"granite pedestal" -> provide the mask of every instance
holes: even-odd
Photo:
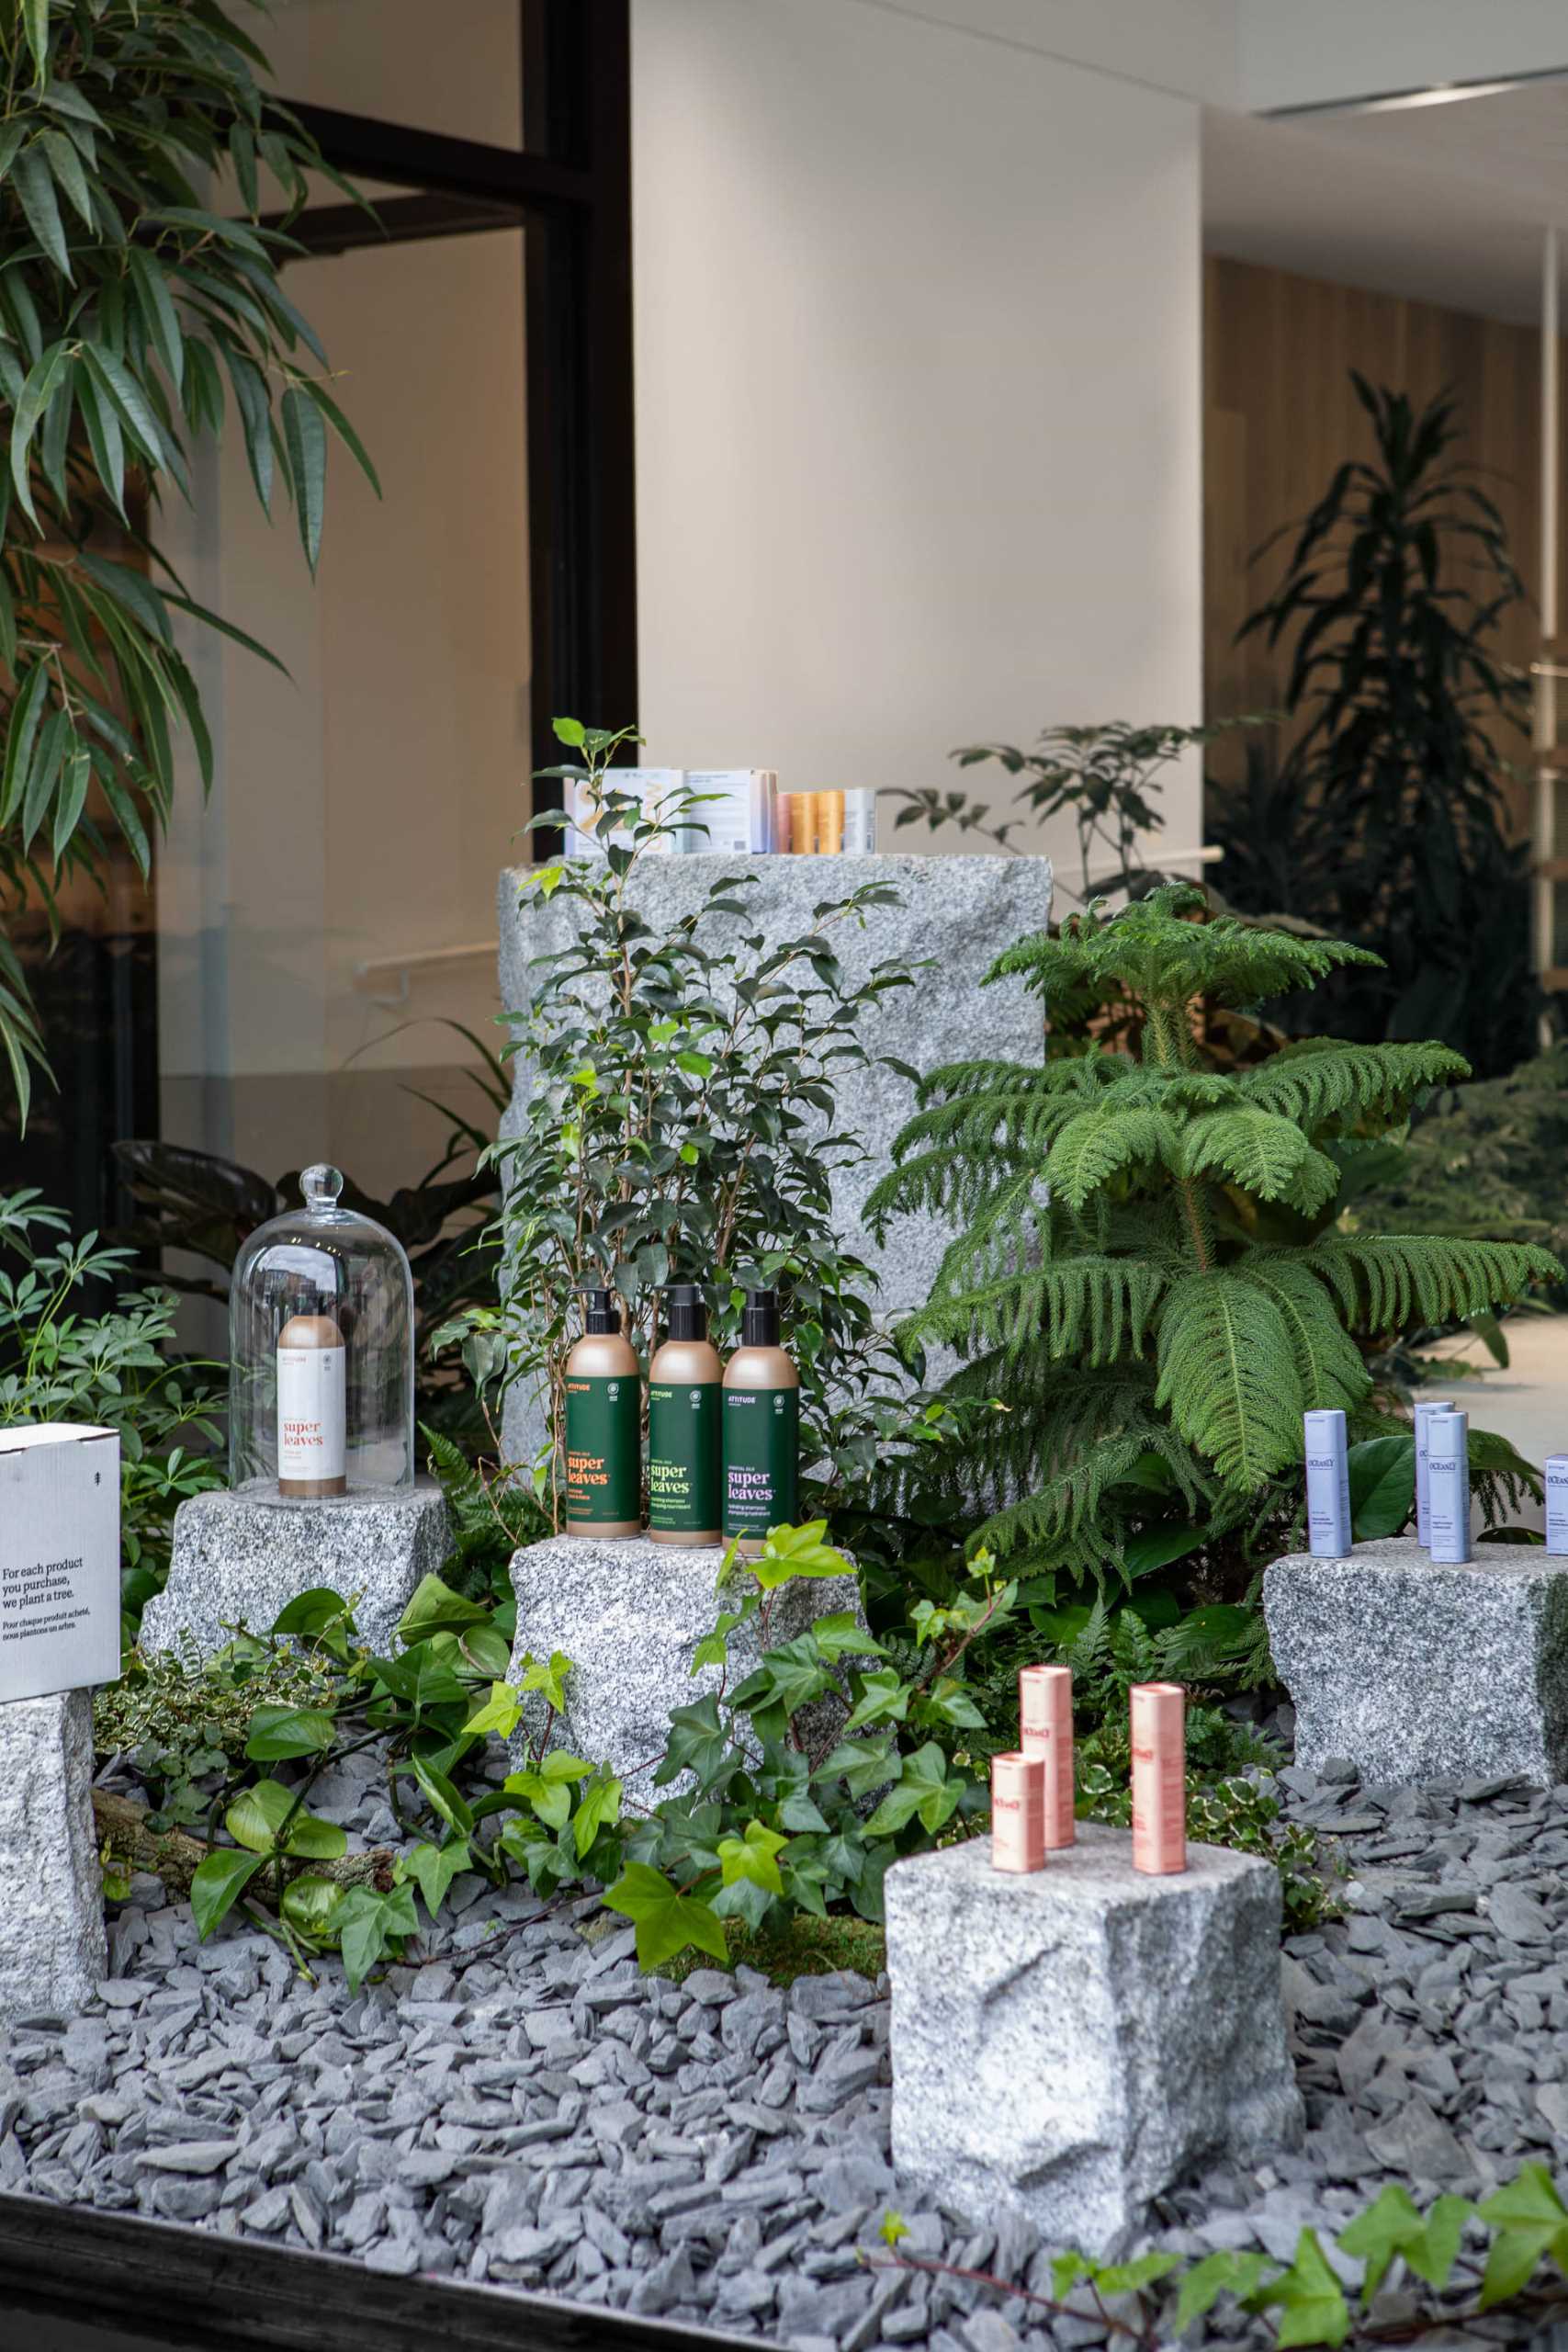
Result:
[[[1045,857],[919,855],[762,856],[746,859],[700,854],[645,859],[629,895],[635,911],[659,934],[694,916],[727,876],[747,879],[746,915],[705,918],[705,935],[716,946],[758,932],[771,944],[810,934],[818,905],[872,883],[896,891],[898,903],[870,906],[860,922],[834,926],[829,936],[850,988],[863,984],[876,966],[892,959],[922,966],[912,987],[892,989],[863,1013],[856,1034],[872,1057],[892,1057],[922,1072],[962,1055],[1040,1064],[1044,1055],[1044,1019],[1039,1000],[1017,978],[980,985],[997,955],[1016,938],[1048,925],[1052,900],[1052,867]],[[910,1080],[875,1062],[846,1072],[840,1082],[838,1122],[860,1139],[865,1157],[830,1175],[835,1219],[841,1242],[874,1270],[877,1313],[890,1320],[923,1304],[952,1231],[926,1213],[897,1218],[881,1244],[863,1226],[863,1203],[888,1164],[892,1139],[914,1111]],[[499,892],[502,1002],[525,1011],[538,989],[540,959],[559,956],[573,940],[577,910],[569,899],[521,894],[525,874],[502,872]],[[543,1444],[547,1422],[540,1396],[518,1383],[507,1391],[504,1433],[509,1460],[531,1461]],[[520,1132],[533,1087],[533,1069],[525,1050],[513,1058],[513,1098],[502,1124],[502,1138]]]
[[[164,1590],[148,1602],[140,1636],[144,1651],[172,1650],[187,1634],[204,1657],[222,1647],[241,1623],[254,1633],[266,1633],[287,1603],[305,1590],[322,1586],[356,1600],[354,1617],[360,1638],[378,1654],[389,1651],[398,1622],[423,1576],[440,1572],[448,1546],[447,1513],[438,1485],[423,1478],[411,1487],[307,1502],[271,1501],[252,1492],[210,1491],[186,1500],[175,1514],[171,1569]]]
[[[102,1886],[91,1802],[94,1760],[91,1692],[81,1690],[0,1704],[0,2019],[23,2015],[68,2015],[80,2008],[108,1973]]]
[[[1186,1873],[1155,1878],[1132,1869],[1130,1832],[1084,1824],[1072,1849],[1052,1852],[1043,1871],[1013,1876],[991,1868],[989,1837],[897,1863],[886,1878],[887,1962],[892,1988],[893,2159],[902,2180],[987,2222],[999,2203],[1027,2216],[1051,2246],[1100,2253],[1140,2225],[1146,2202],[1205,2160],[1246,2159],[1299,2139],[1303,2119],[1287,2053],[1281,1995],[1280,1880],[1269,1862],[1192,1845]]]
[[[695,1649],[746,1587],[743,1568],[722,1594],[714,1586],[725,1551],[658,1545],[648,1541],[560,1537],[521,1549],[512,1558],[512,1579],[518,1610],[511,1679],[519,1681],[528,1654],[543,1660],[558,1650],[572,1660],[565,1714],[558,1718],[551,1739],[594,1763],[607,1761],[622,1780],[626,1795],[645,1805],[672,1792],[679,1783],[654,1788],[653,1775],[668,1744],[671,1713],[718,1690],[723,1678],[716,1666],[691,1672]],[[782,1646],[823,1616],[849,1611],[861,1618],[858,1580],[852,1576],[794,1581],[774,1593],[765,1641],[757,1616],[730,1635],[728,1689],[735,1690],[765,1647]],[[513,1767],[521,1770],[542,1724],[542,1710],[536,1700],[513,1740]]]
[[[1527,1545],[1480,1544],[1471,1564],[1435,1565],[1414,1539],[1395,1538],[1359,1544],[1345,1561],[1294,1555],[1275,1563],[1265,1574],[1264,1602],[1274,1662],[1296,1709],[1296,1759],[1314,1770],[1330,1757],[1348,1758],[1364,1780],[1393,1784],[1519,1775],[1543,1787],[1568,1781],[1568,1561]]]

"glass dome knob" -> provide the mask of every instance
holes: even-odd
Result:
[[[342,1171],[330,1164],[318,1163],[305,1169],[300,1175],[301,1192],[307,1206],[313,1210],[331,1210],[335,1207],[344,1182]]]

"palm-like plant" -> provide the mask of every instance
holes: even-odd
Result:
[[[282,259],[300,248],[261,217],[266,173],[290,212],[307,201],[307,171],[325,169],[312,140],[257,86],[265,56],[213,0],[16,0],[0,11],[0,404],[7,413],[8,466],[0,481],[0,915],[33,893],[52,914],[61,879],[100,866],[117,833],[147,874],[151,840],[173,793],[175,739],[187,729],[207,783],[212,756],[193,674],[174,643],[177,612],[264,649],[191,601],[150,539],[146,519],[170,480],[189,499],[188,445],[221,426],[231,394],[262,505],[292,499],[311,571],[320,548],[329,426],[375,481],[368,459],[323,381],[327,355],[277,280]],[[45,1057],[20,959],[0,928],[0,1044],[25,1120],[30,1073]],[[212,209],[229,174],[244,210],[237,219]]]
[[[1559,1269],[1544,1250],[1505,1243],[1341,1231],[1333,1223],[1344,1155],[1401,1116],[1419,1091],[1464,1073],[1461,1059],[1440,1044],[1297,1042],[1254,1067],[1225,1073],[1202,1064],[1193,1026],[1196,1004],[1247,1005],[1377,959],[1362,948],[1202,916],[1201,892],[1165,887],[1107,920],[1093,909],[1006,951],[988,977],[1021,976],[1045,1001],[1134,1001],[1135,1051],[1091,1050],[1039,1066],[964,1061],[931,1071],[868,1212],[882,1233],[901,1211],[935,1211],[958,1226],[924,1307],[905,1327],[908,1343],[957,1349],[952,1392],[1001,1402],[977,1542],[1005,1555],[1010,1571],[1075,1580],[1151,1568],[1204,1551],[1216,1566],[1248,1561],[1297,1515],[1304,1409],[1339,1406],[1364,1432],[1388,1429],[1354,1335],[1380,1338],[1507,1304]],[[1479,1465],[1515,1478],[1524,1466],[1501,1442],[1475,1439]]]

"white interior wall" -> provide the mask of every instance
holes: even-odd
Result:
[[[775,765],[783,787],[953,784],[950,747],[980,739],[1027,741],[1048,721],[1196,719],[1201,705],[1199,107],[1008,41],[863,0],[633,0],[634,209],[641,713],[652,759],[673,765]],[[1198,840],[1199,780],[1189,772],[1167,789],[1169,843]]]
[[[1240,0],[1240,51],[1243,101],[1254,110],[1333,103],[1464,82],[1568,69],[1568,12],[1555,0]]]

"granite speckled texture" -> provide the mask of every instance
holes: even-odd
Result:
[[[1155,1878],[1132,1869],[1130,1832],[1081,1823],[1075,1848],[1053,1853],[1042,1872],[1015,1876],[992,1870],[988,1837],[895,1864],[886,1881],[888,1968],[892,1984],[893,2155],[901,2181],[980,2215],[1010,2207],[1039,2227],[1047,2244],[1100,2252],[1140,2225],[1146,2202],[1201,2163],[1237,2158],[1299,2141],[1303,2119],[1287,2051],[1281,1994],[1280,1885],[1270,1863],[1213,1848],[1190,1846],[1187,1872]]]
[[[595,1539],[561,1536],[518,1550],[511,1561],[518,1619],[510,1678],[517,1682],[528,1654],[543,1658],[558,1649],[573,1661],[565,1715],[558,1719],[553,1740],[593,1762],[608,1761],[622,1778],[626,1795],[645,1804],[672,1792],[653,1786],[653,1772],[668,1742],[670,1713],[719,1689],[717,1668],[690,1671],[696,1646],[713,1629],[721,1608],[734,1608],[744,1570],[723,1596],[714,1587],[725,1551],[657,1545],[645,1539]],[[822,1615],[850,1611],[863,1623],[857,1579],[852,1576],[796,1581],[775,1593],[767,1643],[760,1640],[758,1617],[730,1635],[730,1690],[750,1671],[761,1648],[787,1643]],[[535,1702],[512,1744],[514,1768],[525,1764],[528,1736],[540,1727]]]
[[[1293,1555],[1270,1566],[1264,1579],[1265,1608],[1274,1662],[1296,1708],[1296,1761],[1314,1770],[1331,1757],[1349,1758],[1365,1781],[1392,1784],[1520,1775],[1542,1787],[1568,1781],[1568,1559],[1549,1556],[1540,1546],[1481,1544],[1471,1564],[1434,1565],[1413,1537],[1362,1543],[1342,1562]]]
[[[0,2018],[24,2015],[68,2015],[86,2003],[108,1971],[102,1886],[91,1802],[94,1762],[91,1693],[81,1690],[0,1705]]]
[[[714,935],[760,930],[771,942],[807,934],[818,904],[873,882],[898,891],[901,903],[868,909],[863,924],[842,924],[831,936],[850,985],[860,985],[885,960],[931,961],[912,988],[891,990],[863,1019],[859,1033],[871,1053],[897,1057],[921,1072],[956,1057],[1043,1061],[1045,1034],[1041,1003],[1014,978],[982,988],[983,976],[1003,947],[1050,921],[1052,866],[1045,857],[879,855],[822,858],[779,855],[743,860],[705,855],[648,858],[639,871],[631,903],[657,933],[696,911],[723,876],[754,876],[748,918],[714,917]],[[852,1072],[852,1124],[867,1157],[833,1175],[834,1200],[841,1235],[877,1274],[877,1308],[890,1317],[923,1303],[951,1233],[925,1215],[898,1219],[884,1247],[874,1242],[860,1222],[863,1202],[888,1163],[890,1143],[914,1107],[911,1083],[893,1070],[871,1068]],[[519,904],[520,874],[507,871],[500,880],[501,993],[503,1005],[521,1011],[534,992],[533,962],[561,950],[571,934],[573,908],[559,899]],[[541,1403],[515,1385],[507,1394],[505,1436],[509,1459],[531,1459],[543,1439]],[[503,1136],[516,1133],[532,1082],[528,1059],[520,1053],[513,1061],[513,1100],[501,1125]]]
[[[360,1637],[383,1654],[415,1589],[426,1573],[439,1573],[447,1550],[447,1518],[440,1489],[433,1480],[419,1479],[412,1487],[313,1502],[288,1503],[223,1491],[202,1494],[182,1503],[175,1517],[171,1567],[166,1588],[146,1606],[141,1639],[146,1650],[171,1650],[186,1633],[204,1655],[220,1648],[231,1637],[227,1629],[242,1622],[253,1632],[265,1632],[289,1600],[317,1586],[360,1597],[354,1614]]]

